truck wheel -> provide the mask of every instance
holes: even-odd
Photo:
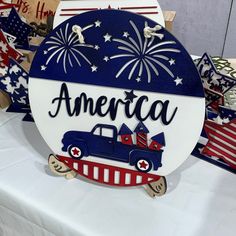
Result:
[[[149,172],[152,168],[152,162],[149,160],[145,158],[141,158],[137,160],[135,164],[136,169],[140,171],[141,172],[145,172],[145,173]]]
[[[69,155],[73,158],[77,159],[81,159],[82,158],[84,154],[82,149],[78,146],[74,145],[71,145],[68,150]]]

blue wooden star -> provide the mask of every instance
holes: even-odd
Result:
[[[28,49],[29,47],[29,42],[28,37],[31,32],[32,32],[33,28],[27,24],[22,21],[15,8],[12,8],[12,9],[4,25],[4,31],[16,37],[16,42],[18,47],[25,49]]]

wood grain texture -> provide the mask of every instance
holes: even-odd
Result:
[[[19,6],[19,12],[21,16],[25,17],[28,23],[34,22],[39,23],[46,23],[47,21],[48,16],[53,15],[54,15],[60,0],[16,0],[12,0],[12,2],[18,4]]]
[[[4,92],[0,90],[0,109],[4,109],[10,106],[11,103],[11,99],[10,99],[9,95]]]

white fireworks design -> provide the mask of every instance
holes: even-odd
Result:
[[[44,55],[48,55],[48,58],[45,65],[41,65],[41,69],[42,71],[47,69],[47,65],[54,59],[56,58],[56,62],[57,64],[61,63],[63,64],[64,72],[67,73],[67,68],[69,65],[72,69],[75,63],[81,67],[81,61],[78,59],[82,58],[85,61],[91,66],[93,66],[91,62],[80,50],[81,47],[91,48],[97,50],[99,50],[98,49],[97,45],[93,45],[87,44],[86,43],[82,44],[79,42],[79,38],[77,34],[72,31],[72,27],[69,27],[69,22],[66,26],[64,31],[60,29],[56,32],[56,36],[51,36],[47,42],[45,43],[50,46],[49,47],[48,49],[44,51]],[[92,24],[87,26],[82,29],[83,32],[93,27],[96,27],[96,25]]]
[[[117,48],[125,52],[124,53],[112,56],[108,59],[115,59],[124,57],[129,59],[116,74],[116,78],[119,78],[126,69],[130,67],[128,78],[130,80],[135,76],[137,82],[140,82],[144,71],[145,69],[148,83],[151,83],[152,78],[151,74],[152,70],[158,78],[159,74],[159,68],[161,68],[173,78],[175,78],[175,76],[170,69],[170,65],[171,66],[175,64],[175,60],[166,56],[165,54],[166,52],[175,53],[180,53],[180,50],[170,47],[177,43],[174,41],[163,41],[157,44],[153,44],[155,39],[155,35],[151,38],[145,38],[145,40],[142,40],[142,37],[137,27],[130,19],[130,23],[134,31],[137,38],[136,42],[133,37],[132,38],[128,32],[124,32],[123,36],[124,39],[113,38],[112,41],[120,43],[120,46]],[[168,67],[164,63],[168,62]],[[147,26],[147,22],[145,22],[145,26]]]

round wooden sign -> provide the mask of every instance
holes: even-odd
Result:
[[[184,162],[191,152],[198,140],[202,129],[205,111],[205,103],[203,90],[200,78],[196,68],[190,56],[176,38],[155,22],[142,16],[124,11],[114,10],[99,10],[85,13],[74,17],[58,26],[43,42],[34,59],[30,73],[29,89],[30,103],[35,121],[42,135],[59,160],[71,169],[89,179],[110,185],[123,186],[132,186],[151,182],[160,176],[168,175]]]

